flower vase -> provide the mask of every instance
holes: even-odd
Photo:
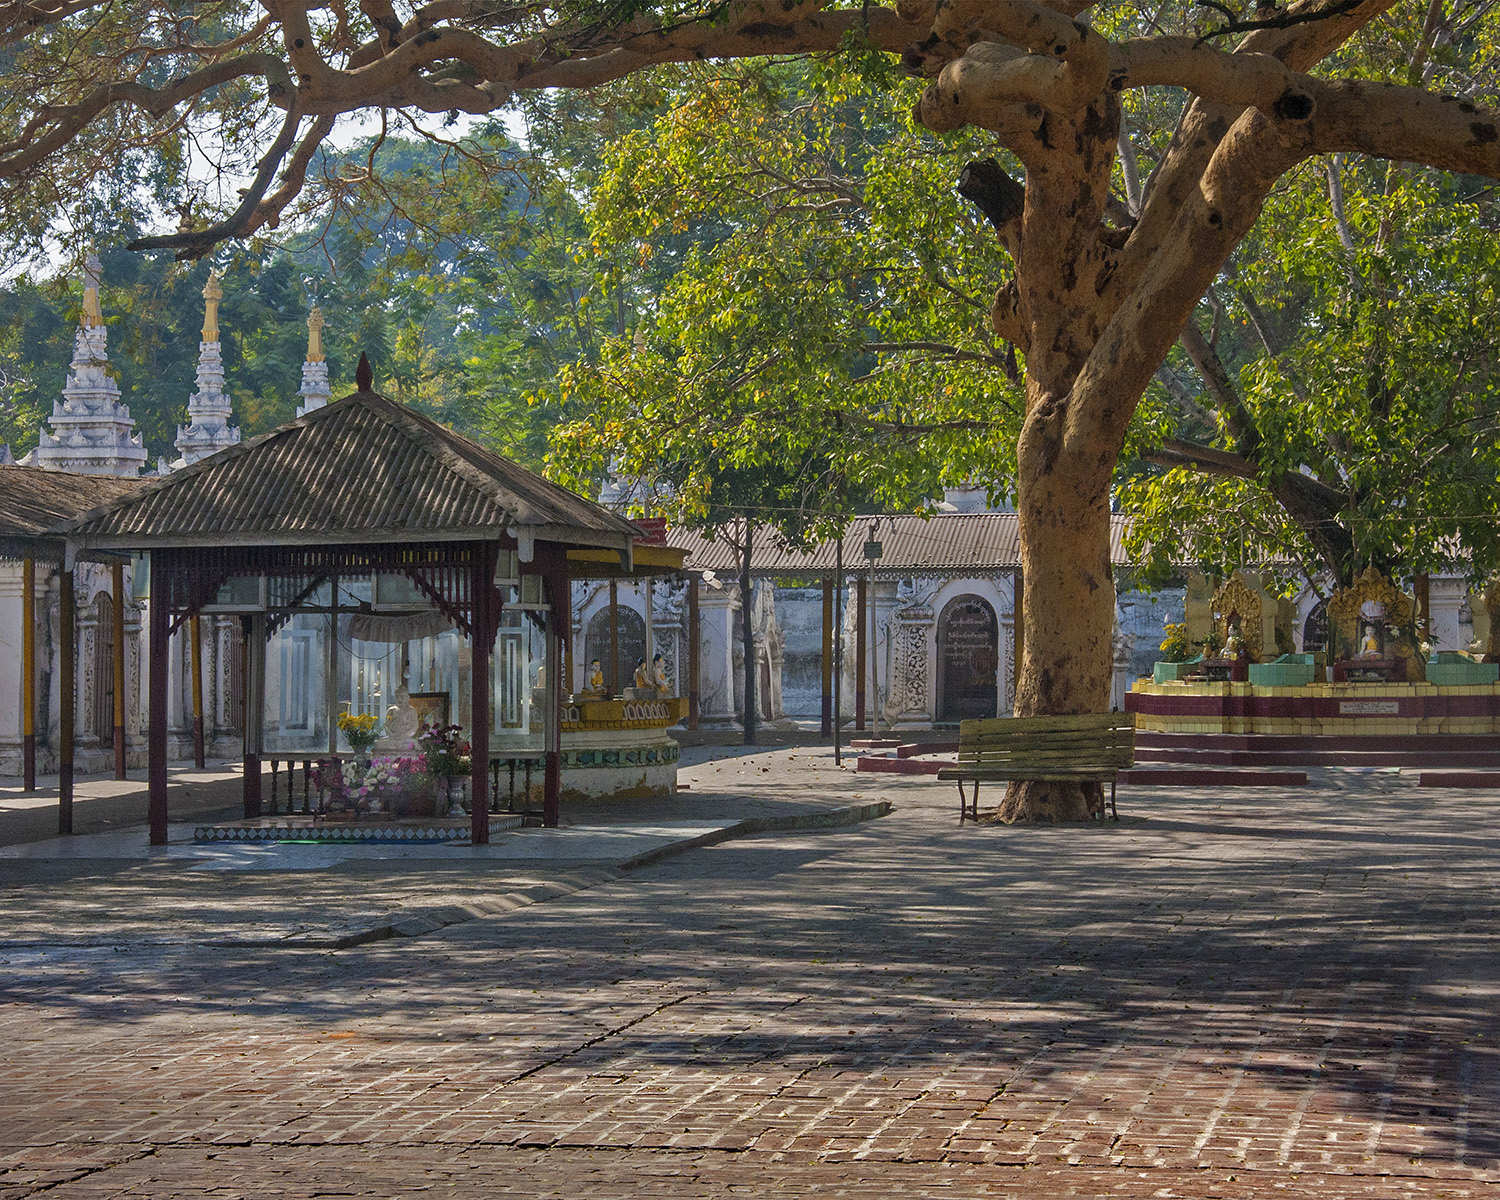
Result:
[[[348,798],[348,808],[357,815],[368,809],[368,796],[360,794],[365,792],[366,784],[371,772],[372,764],[372,754],[369,746],[360,746],[355,748],[355,765],[357,769],[356,786]]]
[[[437,781],[437,789],[435,811],[437,816],[458,817],[465,815],[463,800],[463,776],[438,776]]]

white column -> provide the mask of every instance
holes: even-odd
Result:
[[[21,667],[22,648],[22,564],[18,561],[0,561],[0,776],[21,775],[21,721],[23,682]]]
[[[730,726],[738,724],[735,696],[734,652],[737,639],[737,620],[740,604],[737,585],[721,582],[719,587],[704,586],[700,594],[700,666],[702,673],[700,692],[700,724]]]

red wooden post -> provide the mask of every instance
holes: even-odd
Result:
[[[570,632],[570,588],[564,546],[550,543],[536,548],[538,556],[546,555],[540,563],[548,592],[549,606],[546,677],[554,688],[546,728],[543,818],[546,827],[556,827],[560,820],[561,772],[561,724],[566,695],[559,672],[560,640]]]
[[[148,807],[151,845],[165,845],[167,841],[167,709],[169,589],[167,555],[158,549],[151,554],[149,565],[148,646]]]
[[[244,696],[242,781],[243,814],[246,819],[257,819],[262,813],[262,791],[261,734],[264,706],[264,665],[266,641],[265,615],[257,614],[242,618],[242,634],[245,647]],[[197,703],[195,729],[201,729],[201,699]],[[197,623],[195,618],[189,622],[196,647],[197,641]],[[195,762],[197,762],[198,746],[195,735]]]
[[[73,833],[75,714],[76,710],[75,679],[76,654],[74,572],[65,568],[60,573],[59,648],[60,654],[59,702],[59,833],[65,835]]]
[[[112,609],[112,635],[113,723],[114,774],[117,781],[126,779],[125,700],[126,678],[124,636],[125,638],[123,564],[115,561],[111,567]]]
[[[471,842],[478,846],[489,842],[488,800],[491,678],[491,647],[496,631],[493,597],[494,560],[487,547],[476,547],[470,576],[471,620]]]

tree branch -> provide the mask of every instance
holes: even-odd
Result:
[[[295,142],[301,115],[294,104],[287,113],[278,137],[259,163],[256,174],[236,210],[224,219],[200,230],[186,230],[171,234],[138,239],[127,244],[127,249],[140,251],[158,249],[172,249],[180,261],[200,258],[223,240],[248,234],[269,219],[269,212],[262,209],[262,202],[281,164]],[[303,151],[299,153],[300,166],[290,188],[284,186],[281,192],[285,197],[275,211],[279,213],[300,188],[307,161],[328,131],[326,127],[314,142],[304,143]],[[325,118],[331,127],[331,118]]]
[[[1260,479],[1258,468],[1240,455],[1199,444],[1168,438],[1159,447],[1144,454],[1147,461],[1167,466],[1187,466],[1204,473],[1253,480]]]

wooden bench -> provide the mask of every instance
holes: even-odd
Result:
[[[977,823],[979,786],[982,781],[1038,780],[1051,781],[1110,782],[1110,811],[1116,821],[1115,790],[1118,771],[1134,764],[1134,722],[1131,714],[1114,713],[1081,715],[969,720],[961,721],[957,766],[940,769],[937,778],[957,781],[960,797],[960,824],[971,816]],[[973,796],[966,796],[964,782],[973,782]]]

